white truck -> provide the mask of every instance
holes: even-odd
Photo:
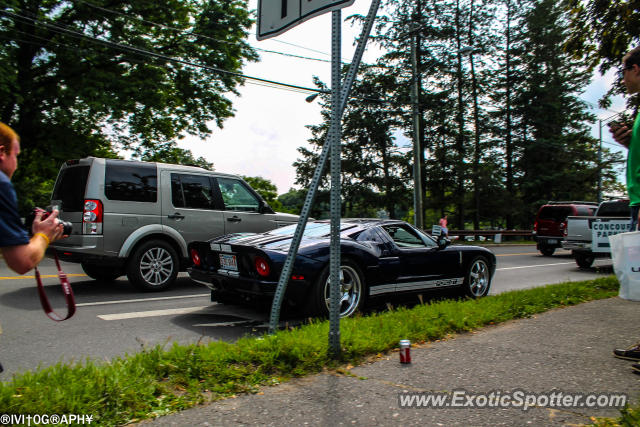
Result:
[[[565,230],[565,238],[562,244],[563,249],[571,250],[577,265],[581,268],[590,268],[596,257],[611,257],[609,241],[609,236],[630,231],[630,217],[629,200],[625,199],[604,201],[600,204],[594,216],[568,216],[567,221],[567,226]]]

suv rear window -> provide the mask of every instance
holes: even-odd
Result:
[[[568,206],[543,206],[538,215],[538,219],[541,220],[564,221],[567,217],[573,214],[572,208]]]
[[[138,163],[134,162],[117,160],[106,160],[105,185],[105,195],[110,200],[126,201],[149,202],[157,202],[157,169],[155,164]]]
[[[52,200],[60,200],[61,204],[60,209],[67,212],[79,212],[83,211],[85,190],[90,168],[87,164],[87,166],[82,166],[70,167],[62,169],[55,185]]]
[[[615,201],[611,202],[603,203],[599,209],[598,216],[623,217],[630,217],[629,201]]]

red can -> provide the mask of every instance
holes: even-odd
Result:
[[[410,341],[408,340],[401,340],[399,344],[400,348],[400,363],[405,364],[410,364],[411,362],[410,345]]]

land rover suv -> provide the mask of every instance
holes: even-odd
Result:
[[[240,177],[188,166],[89,157],[83,159],[67,161],[60,169],[50,202],[60,210],[60,218],[73,224],[73,232],[68,238],[57,241],[52,245],[62,260],[81,263],[83,269],[89,277],[104,281],[113,280],[125,273],[133,285],[142,290],[153,291],[163,290],[172,285],[179,271],[186,269],[188,261],[187,244],[195,240],[205,240],[226,234],[242,232],[262,232],[298,222],[298,216],[274,212],[262,198]]]
[[[556,248],[561,248],[567,223],[567,216],[593,216],[597,208],[597,203],[593,202],[567,201],[551,201],[546,204],[541,206],[537,214],[534,224],[534,238],[537,243],[537,248],[543,256],[552,256]]]

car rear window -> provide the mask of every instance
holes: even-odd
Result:
[[[630,217],[629,201],[616,201],[602,204],[598,212],[598,216],[624,217]]]
[[[157,169],[155,164],[141,163],[117,160],[106,160],[105,183],[105,196],[110,200],[126,201],[149,202],[157,202]]]
[[[57,179],[54,189],[52,200],[60,200],[61,204],[60,209],[67,212],[79,212],[83,211],[85,190],[90,168],[87,164],[86,166],[67,167],[61,170]]]
[[[569,206],[543,206],[538,215],[539,220],[564,221],[568,216],[573,214],[573,209]]]

